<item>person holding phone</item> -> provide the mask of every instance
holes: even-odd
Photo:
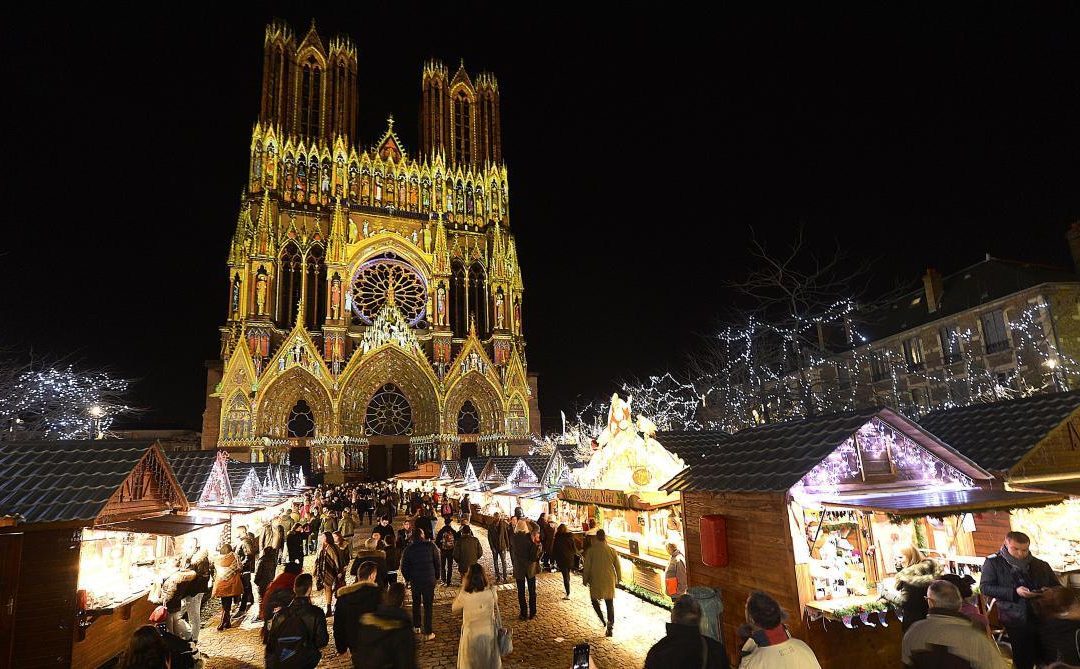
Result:
[[[997,599],[999,620],[1005,628],[1012,647],[1014,669],[1034,669],[1041,655],[1041,648],[1038,634],[1038,623],[1033,603],[1046,589],[1061,586],[1048,563],[1030,554],[1030,538],[1022,532],[1011,531],[1006,534],[1004,543],[1000,550],[986,559],[981,570],[980,590],[985,596]]]

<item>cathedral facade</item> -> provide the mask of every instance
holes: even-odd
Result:
[[[228,256],[227,295],[219,363],[209,363],[207,410],[204,415],[203,447],[221,447],[257,460],[281,458],[299,448],[309,449],[316,471],[380,475],[398,472],[419,461],[520,452],[539,425],[536,380],[527,373],[522,315],[524,287],[511,225],[507,171],[502,154],[498,82],[490,73],[469,76],[462,64],[453,75],[440,61],[430,61],[421,68],[420,150],[410,153],[388,117],[386,131],[371,145],[357,140],[357,51],[347,36],[323,41],[313,25],[299,40],[287,25],[275,21],[266,28],[260,111],[250,141],[250,167]]]

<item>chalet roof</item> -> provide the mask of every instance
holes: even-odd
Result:
[[[195,451],[167,452],[166,456],[181,488],[190,504],[197,504],[212,470],[217,456],[217,450],[199,450]]]
[[[463,478],[462,471],[464,468],[462,463],[457,460],[445,460],[440,463],[441,464],[440,471],[445,470],[450,479],[459,479]]]
[[[80,521],[91,523],[98,517],[110,499],[155,442],[150,440],[118,440],[98,441],[75,440],[69,441],[0,442],[0,516],[21,516],[26,523]]]
[[[878,417],[917,443],[945,460],[971,478],[985,480],[991,478],[988,474],[904,417],[885,408],[865,408],[741,430],[719,444],[704,462],[695,463],[659,487],[668,491],[703,491],[758,492],[787,491],[846,440],[874,417]]]
[[[232,497],[236,497],[239,493],[242,486],[248,476],[253,470],[251,463],[229,459],[227,462],[227,468]]]
[[[984,468],[996,471],[1006,471],[1015,466],[1052,431],[1080,409],[1080,390],[1065,393],[1043,394],[1021,399],[974,405],[933,412],[919,420],[921,426]]]
[[[524,456],[520,458],[533,474],[534,473],[538,480],[542,479],[552,458],[545,455],[533,455],[531,456]]]
[[[709,457],[717,451],[723,443],[730,441],[732,436],[729,432],[719,431],[658,431],[654,437],[664,448],[681,459],[689,466],[707,461]]]
[[[504,478],[509,476],[518,460],[520,456],[495,456],[489,458],[482,469],[486,469],[490,465]]]
[[[885,338],[930,322],[962,312],[1044,283],[1080,281],[1076,273],[1055,267],[987,257],[989,258],[952,274],[942,277],[942,293],[938,309],[932,313],[927,309],[924,287],[920,287],[873,311],[859,314],[866,322],[859,325],[859,331],[871,340]]]

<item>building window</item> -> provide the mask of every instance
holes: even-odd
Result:
[[[365,424],[369,434],[384,436],[397,436],[412,435],[413,421],[410,403],[403,393],[394,384],[386,384],[372,397],[367,408]]]
[[[851,384],[850,370],[847,361],[837,362],[835,366],[836,370],[837,385],[838,389],[845,390],[850,388]]]
[[[311,409],[305,400],[299,399],[291,411],[288,419],[287,426],[289,437],[294,437],[305,438],[315,436],[316,423]]]
[[[476,435],[480,433],[480,417],[478,412],[471,400],[466,400],[459,411],[457,422],[457,428],[458,434]]]
[[[888,351],[881,350],[870,353],[871,380],[875,382],[883,380],[889,377],[891,369],[888,355]]]
[[[961,356],[960,340],[955,327],[944,326],[939,329],[939,335],[941,342],[943,361],[944,364],[951,364],[960,360]]]
[[[930,407],[928,390],[920,387],[915,387],[910,390],[911,399],[911,403],[916,412],[920,415],[928,412]]]
[[[1007,350],[1010,346],[1007,334],[1003,311],[999,309],[980,315],[986,351],[989,354]]]
[[[907,363],[908,372],[918,371],[924,369],[925,365],[921,340],[918,336],[906,339],[903,343],[904,356]]]

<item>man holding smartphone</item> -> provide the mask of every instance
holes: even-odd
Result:
[[[1034,669],[1040,657],[1040,649],[1036,617],[1031,603],[1048,588],[1061,586],[1049,564],[1030,554],[1030,539],[1025,533],[1012,531],[1006,534],[1004,544],[998,553],[990,556],[985,560],[981,573],[980,590],[986,596],[995,598],[998,603],[999,619],[1005,628],[1012,647],[1014,669]]]

